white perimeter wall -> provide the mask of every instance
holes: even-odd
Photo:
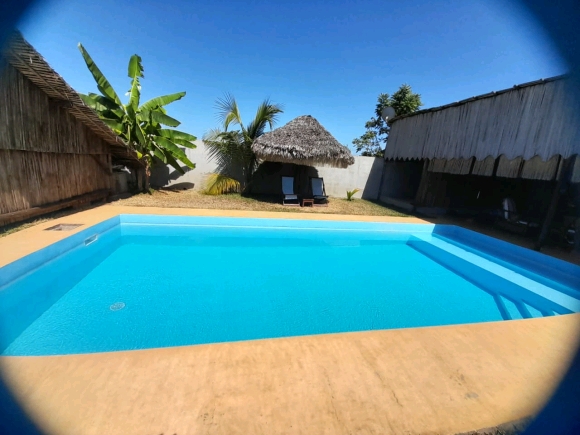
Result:
[[[153,168],[150,182],[153,187],[166,187],[171,186],[177,188],[192,188],[197,190],[201,189],[203,181],[206,175],[215,171],[216,165],[209,160],[205,147],[202,141],[199,140],[195,142],[197,149],[185,149],[185,153],[192,162],[196,164],[196,168],[192,170],[185,168],[187,172],[183,176],[170,166],[156,166]]]
[[[318,173],[324,180],[327,195],[334,197],[346,197],[346,191],[358,188],[362,190],[354,197],[369,199],[377,199],[381,177],[383,159],[372,157],[355,156],[355,163],[347,168],[343,169],[321,166],[316,167]],[[189,159],[196,164],[196,169],[188,170],[183,176],[169,166],[153,167],[151,181],[152,186],[158,187],[191,188],[198,190],[202,188],[204,178],[210,173],[215,171],[216,165],[209,159],[203,141],[196,141],[197,148],[193,150],[187,149],[185,151]]]
[[[357,188],[361,190],[354,197],[377,200],[381,177],[383,158],[355,156],[355,163],[347,168],[343,169],[323,166],[317,166],[319,176],[323,178],[327,195],[334,197],[346,197],[346,190],[353,190]]]

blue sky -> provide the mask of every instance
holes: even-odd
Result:
[[[181,129],[201,138],[206,131],[216,126],[214,101],[228,91],[237,98],[246,123],[252,118],[259,103],[266,97],[285,106],[279,126],[300,115],[309,114],[318,119],[345,146],[364,132],[364,123],[372,116],[378,93],[392,93],[404,82],[423,96],[424,108],[440,105],[525,82],[564,73],[566,65],[549,43],[543,32],[518,6],[508,2],[476,0],[425,1],[269,0],[214,0],[210,2],[133,0],[49,0],[37,4],[19,26],[25,36],[70,85],[82,93],[97,90],[76,46],[78,42],[82,43],[120,94],[128,90],[127,63],[131,54],[138,53],[143,59],[145,78],[142,83],[144,99],[167,93],[187,90],[187,97],[169,107],[169,114],[182,121]]]

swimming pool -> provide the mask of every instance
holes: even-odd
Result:
[[[331,221],[136,215],[120,215],[80,232],[0,269],[0,354],[5,355],[49,355],[127,350],[328,333],[497,321],[566,314],[580,311],[580,267],[455,226],[420,224],[401,224]]]

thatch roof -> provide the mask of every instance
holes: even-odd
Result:
[[[112,130],[98,117],[97,113],[84,104],[77,92],[55,71],[51,67],[47,62],[24,38],[19,32],[15,31],[7,40],[0,54],[8,63],[37,86],[52,100],[57,102],[75,118],[83,124],[96,135],[110,145],[112,155],[124,164],[139,164],[136,156]]]
[[[289,163],[310,166],[314,166],[318,164],[344,168],[354,163],[354,158],[348,148],[342,145],[312,116],[307,115],[295,118],[284,126],[264,134],[254,141],[252,149],[259,159],[266,161]]]
[[[496,158],[502,155],[510,161],[517,158],[529,160],[537,156],[546,161],[557,155],[565,158],[578,153],[580,140],[580,115],[572,109],[570,85],[563,75],[515,86],[511,88],[482,95],[458,102],[397,117],[390,121],[391,127],[384,158],[405,160],[418,159],[469,159],[473,157],[479,162],[489,157]]]
[[[554,81],[566,79],[568,75],[559,75],[553,77],[540,79],[520,84],[517,84],[510,88],[494,91],[488,93],[475,96],[444,105],[420,110],[408,114],[396,116],[388,121],[389,125],[391,125],[397,121],[406,118],[426,113],[438,111],[453,107],[464,105],[471,102],[483,99],[495,97],[501,94],[524,88]]]

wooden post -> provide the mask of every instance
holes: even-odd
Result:
[[[424,205],[426,193],[426,189],[428,188],[429,178],[430,176],[428,171],[429,163],[429,159],[424,159],[423,164],[420,182],[415,195],[414,202],[415,207],[419,206]]]
[[[143,183],[145,175],[143,168],[140,167],[136,169],[135,174],[136,174],[137,188],[138,192],[142,192],[144,189],[144,183]]]
[[[560,197],[560,192],[564,180],[568,175],[571,164],[573,161],[573,157],[571,157],[562,161],[562,166],[557,179],[556,185],[553,192],[551,201],[543,223],[539,237],[534,246],[535,250],[539,251],[544,243],[550,230],[551,224],[555,214]]]

